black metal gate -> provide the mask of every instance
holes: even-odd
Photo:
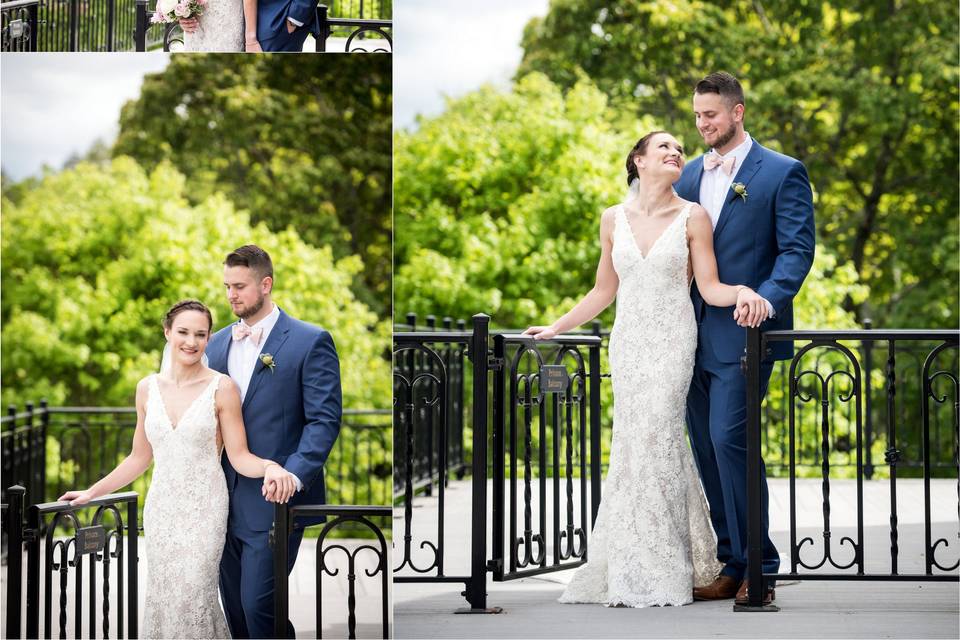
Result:
[[[449,582],[466,584],[464,595],[473,611],[487,609],[486,572],[498,582],[572,568],[586,562],[588,533],[596,516],[601,488],[600,335],[564,335],[548,341],[537,341],[514,332],[489,333],[489,316],[474,315],[472,331],[452,330],[448,319],[445,330],[416,331],[394,331],[395,490],[404,515],[403,545],[394,582]],[[449,575],[445,570],[446,485],[458,450],[463,453],[463,417],[472,431],[470,561],[470,575]],[[412,525],[416,492],[432,493],[435,487],[438,510],[437,527],[429,539],[415,540]],[[488,525],[492,525],[492,554],[488,559],[486,545]],[[492,499],[488,503],[487,480],[492,478]],[[469,382],[463,356],[471,362]],[[428,553],[428,561],[416,561],[418,550],[421,558]],[[466,389],[472,389],[472,402],[468,403]]]

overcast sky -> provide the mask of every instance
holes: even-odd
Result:
[[[447,0],[404,0],[394,4],[395,37],[394,42],[394,128],[408,128],[414,123],[416,114],[435,115],[443,111],[444,101],[443,96],[458,97],[488,82],[506,86],[520,62],[522,51],[519,45],[524,27],[531,17],[546,15],[550,0],[486,0],[482,2],[451,2]]]
[[[159,71],[166,67],[170,56],[164,53],[130,54],[104,53],[34,53],[26,54],[4,53],[0,60],[0,161],[5,172],[15,180],[39,173],[44,164],[59,169],[65,160],[75,153],[84,153],[99,137],[111,143],[116,134],[120,108],[124,102],[138,96],[144,74]]]

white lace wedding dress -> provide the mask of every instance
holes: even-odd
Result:
[[[221,374],[216,376],[184,412],[177,425],[172,424],[160,393],[156,375],[149,377],[144,431],[153,449],[154,468],[144,507],[144,524],[148,575],[142,638],[230,638],[218,595],[219,565],[225,542],[228,510],[228,494],[216,440],[217,424],[214,399]]]
[[[697,329],[689,291],[686,225],[691,205],[685,206],[643,257],[622,204],[615,211],[612,258],[619,280],[615,323],[610,336],[609,354],[614,398],[614,419],[609,464],[596,523],[588,547],[588,563],[578,569],[559,601],[566,603],[603,603],[609,606],[639,607],[688,604],[692,601],[692,587],[709,584],[721,567],[716,558],[716,541],[691,451],[686,440],[685,404],[694,366]]]
[[[243,52],[245,48],[244,32],[245,28],[244,22],[242,0],[208,0],[207,5],[199,19],[199,26],[194,33],[184,33],[184,50],[191,52]]]

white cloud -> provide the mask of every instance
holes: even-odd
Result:
[[[482,3],[435,0],[406,0],[394,6],[395,41],[394,54],[394,127],[407,128],[413,125],[417,114],[435,115],[443,111],[444,96],[458,97],[486,83],[505,85],[515,71],[522,57],[520,42],[523,30],[530,18],[546,14],[550,0],[488,0]]]
[[[44,164],[58,169],[71,154],[85,152],[99,137],[111,142],[116,135],[120,108],[128,100],[138,96],[144,74],[160,71],[168,65],[169,55],[162,53],[121,54],[113,53],[33,53],[27,54],[5,53],[0,60],[0,159],[6,173],[15,180],[38,174]]]

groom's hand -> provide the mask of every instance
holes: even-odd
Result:
[[[198,20],[195,18],[182,18],[178,20],[182,30],[186,33],[193,33],[197,30],[198,26]]]
[[[286,26],[288,34],[293,32],[299,27],[296,25],[288,19],[286,23]]]

